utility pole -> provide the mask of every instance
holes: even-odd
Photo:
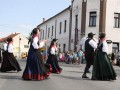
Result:
[[[19,35],[19,60],[20,58],[20,51],[21,51],[20,47],[20,43],[21,39]]]

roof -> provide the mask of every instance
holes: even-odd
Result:
[[[3,42],[5,42],[9,36],[10,37],[12,38],[18,35],[19,34],[21,33],[14,33],[13,35],[13,33],[9,35],[6,37],[4,37],[0,39],[0,43]]]
[[[47,22],[60,14],[67,10],[71,10],[70,9],[71,6],[68,7],[62,11],[50,18],[45,21],[37,26],[38,27],[43,24]]]

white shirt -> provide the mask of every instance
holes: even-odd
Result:
[[[97,48],[97,44],[92,38],[89,42],[89,43],[95,50]]]
[[[50,52],[51,54],[55,55],[57,50],[58,50],[56,46],[52,46],[54,47],[51,47]]]
[[[92,38],[89,42],[89,43],[95,50],[97,48],[97,44]],[[85,42],[82,46],[82,50],[85,51]]]
[[[107,53],[108,55],[108,46],[106,41],[103,41],[103,44],[102,51]]]
[[[32,46],[35,48],[33,49],[38,49],[44,46],[45,42],[44,44],[44,40],[42,43],[41,41],[39,46],[38,43],[38,37],[34,37],[33,39]]]
[[[8,51],[9,53],[13,53],[14,48],[12,43],[10,43],[8,47]]]
[[[4,43],[3,46],[4,51],[8,50],[7,49],[7,43]]]

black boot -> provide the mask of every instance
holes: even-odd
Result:
[[[93,75],[91,79],[92,80],[97,80],[97,77],[96,79]]]
[[[87,77],[85,73],[84,75],[83,73],[82,78],[90,78],[88,77]]]

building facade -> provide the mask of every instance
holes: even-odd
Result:
[[[120,0],[71,0],[71,6],[54,16],[40,24],[37,26],[41,29],[42,33],[41,35],[42,37],[44,36],[46,38],[40,38],[43,39],[48,39],[48,41],[51,41],[51,39],[52,38],[56,38],[60,39],[58,41],[61,48],[61,51],[73,50],[77,51],[81,46],[80,42],[82,38],[87,37],[88,32],[92,32],[96,34],[95,37],[97,40],[99,36],[99,33],[104,32],[106,33],[106,38],[108,42],[109,49],[109,53],[114,52],[118,52],[120,49],[120,37],[119,39],[120,31]],[[48,38],[49,34],[51,35],[51,38],[50,38]],[[64,32],[65,31],[67,32]]]
[[[70,21],[69,21],[70,19],[70,7],[67,8],[61,12],[56,15],[45,21],[44,20],[43,18],[43,23],[42,23],[39,25],[37,26],[40,28],[41,32],[41,40],[48,39],[48,43],[46,44],[47,48],[48,48],[50,44],[52,39],[55,38],[57,38],[59,43],[60,51],[66,51],[68,50],[69,38],[69,29],[70,25],[69,27],[70,23],[69,25]]]
[[[13,33],[8,36],[0,39],[0,48],[3,48],[3,45],[7,38],[9,37],[13,38],[13,43],[14,49],[13,54],[14,52],[15,57],[20,58],[21,58],[21,54],[24,53],[28,53],[29,48],[28,41],[28,40],[23,34],[19,33],[15,33],[13,34]]]

